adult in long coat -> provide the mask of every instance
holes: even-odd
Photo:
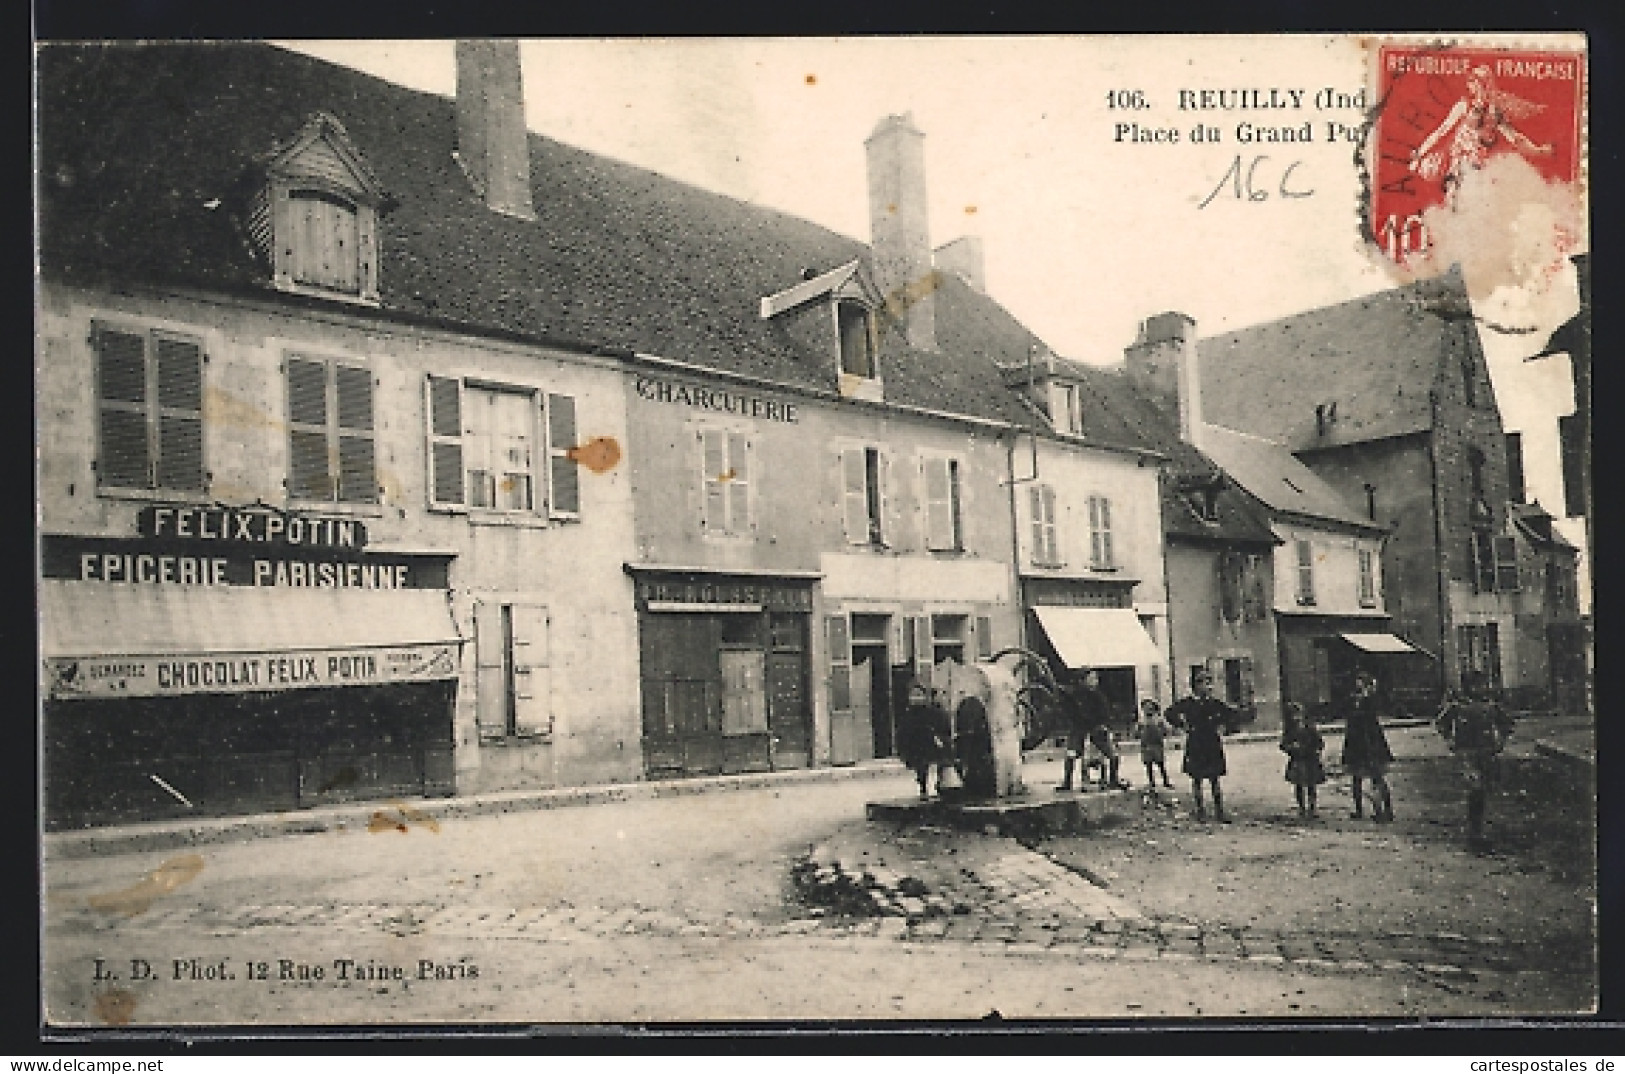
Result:
[[[928,787],[931,769],[938,768],[938,790],[940,795],[941,767],[952,762],[952,728],[949,716],[923,683],[915,682],[909,688],[908,703],[898,722],[898,745],[900,757],[906,766],[914,771],[922,799],[928,797]]]
[[[1182,769],[1191,779],[1195,811],[1198,821],[1206,819],[1201,783],[1208,782],[1212,791],[1215,819],[1228,823],[1230,819],[1224,808],[1220,780],[1227,770],[1222,734],[1238,724],[1238,715],[1232,707],[1212,695],[1212,679],[1206,672],[1198,672],[1191,683],[1195,695],[1176,702],[1165,712],[1170,724],[1187,732]]]
[[[1381,704],[1374,675],[1362,670],[1356,674],[1352,701],[1347,714],[1342,759],[1343,768],[1350,777],[1353,803],[1352,820],[1363,816],[1363,781],[1370,780],[1373,804],[1372,820],[1392,821],[1394,817],[1390,789],[1386,779],[1386,771],[1394,758],[1380,722]]]

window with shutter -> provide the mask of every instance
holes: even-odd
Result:
[[[872,319],[870,312],[865,306],[854,302],[838,302],[837,307],[841,371],[849,375],[872,380],[876,376]]]
[[[1494,540],[1489,532],[1479,531],[1470,536],[1469,557],[1472,572],[1471,579],[1476,591],[1486,593],[1495,591],[1496,585],[1496,568]]]
[[[1244,620],[1252,622],[1260,622],[1265,620],[1270,612],[1266,597],[1265,582],[1268,563],[1265,557],[1250,553],[1244,559]]]
[[[717,535],[741,535],[749,532],[750,442],[743,433],[717,429],[702,429],[697,434],[701,449],[703,504],[702,525],[705,532]]]
[[[1298,539],[1295,543],[1296,559],[1297,593],[1296,598],[1299,605],[1314,605],[1316,601],[1314,581],[1314,554],[1312,542]]]
[[[977,660],[990,660],[994,651],[992,633],[991,618],[987,616],[977,616],[975,622],[976,650]]]
[[[850,667],[851,661],[850,638],[847,618],[843,615],[826,616],[825,622],[829,669],[829,694],[831,711],[846,712],[852,709]]]
[[[101,487],[202,492],[205,486],[202,421],[202,348],[197,342],[154,332],[125,332],[98,325],[93,330],[92,343],[97,359],[98,419],[98,479]]]
[[[1220,613],[1223,620],[1229,622],[1236,622],[1242,615],[1242,560],[1238,553],[1224,552],[1218,558],[1217,565],[1219,577],[1220,603]]]
[[[292,499],[365,503],[378,502],[375,460],[372,377],[368,369],[324,359],[290,355],[285,359],[290,453],[288,488]]]
[[[454,379],[431,376],[427,379],[427,404],[429,487],[431,505],[460,506],[465,504],[463,450],[462,381]]]
[[[578,440],[575,397],[552,392],[547,398],[550,497],[549,512],[553,518],[571,519],[579,517],[581,507],[578,464],[573,456]]]
[[[917,680],[928,686],[932,684],[934,661],[934,650],[931,618],[927,616],[911,617],[915,671]]]
[[[547,607],[531,604],[509,605],[509,633],[513,721],[510,732],[519,736],[537,736],[549,734],[553,729],[549,651],[549,620]]]
[[[1358,601],[1362,607],[1375,607],[1376,603],[1375,563],[1373,552],[1370,549],[1362,548],[1358,550]]]
[[[296,188],[288,193],[288,212],[291,229],[285,249],[289,273],[295,283],[348,294],[359,294],[361,287],[359,214],[356,206],[347,199],[322,191]]]
[[[1062,566],[1059,550],[1056,522],[1056,501],[1054,488],[1046,484],[1035,484],[1030,487],[1030,509],[1033,521],[1033,542],[1032,555],[1034,564],[1044,566]]]
[[[1091,496],[1088,500],[1088,512],[1090,532],[1091,566],[1095,569],[1110,569],[1114,567],[1110,506],[1109,498],[1101,496]]]
[[[928,457],[923,460],[926,509],[926,547],[934,551],[957,551],[962,547],[959,529],[959,476],[957,460]]]
[[[1497,591],[1505,593],[1516,593],[1521,589],[1518,571],[1516,539],[1511,536],[1498,536],[1493,539],[1493,551],[1495,567],[1495,587]]]
[[[844,527],[848,543],[858,545],[869,543],[868,512],[868,493],[865,463],[865,452],[862,448],[844,449],[840,455],[840,471]]]

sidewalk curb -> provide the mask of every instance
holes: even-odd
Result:
[[[42,839],[43,857],[60,860],[181,848],[365,827],[379,814],[391,825],[432,822],[618,802],[641,801],[680,796],[896,777],[908,771],[894,758],[848,766],[811,768],[773,772],[504,792],[441,798],[414,797],[365,801],[305,810],[180,821],[161,821],[45,833]]]

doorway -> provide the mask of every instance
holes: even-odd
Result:
[[[863,679],[862,686],[854,691],[854,709],[863,694],[867,694],[867,712],[855,711],[859,727],[859,743],[867,742],[872,750],[871,756],[877,758],[894,756],[896,752],[892,677],[888,642],[891,616],[881,614],[853,614],[852,619],[853,679]]]

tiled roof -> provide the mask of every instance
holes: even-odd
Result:
[[[1308,518],[1379,530],[1383,527],[1353,511],[1333,488],[1278,443],[1213,425],[1205,425],[1201,432],[1200,442],[1205,453],[1217,463],[1244,489],[1272,511]]]
[[[869,263],[868,246],[793,216],[737,200],[532,134],[530,140],[534,224],[485,209],[454,159],[457,120],[452,99],[401,87],[327,62],[261,44],[47,45],[39,56],[41,259],[47,277],[88,284],[176,286],[273,295],[268,267],[256,259],[245,236],[245,180],[267,153],[319,111],[336,116],[393,201],[380,226],[379,307],[384,315],[431,318],[467,328],[660,357],[833,393],[835,355],[809,354],[777,320],[760,317],[761,299],[858,259]],[[881,370],[887,401],[1025,425],[1029,416],[994,364],[1022,362],[1037,338],[993,301],[952,274],[939,274],[936,307],[937,354],[910,350],[895,324],[882,324]],[[1112,442],[1104,422],[1092,439],[1105,446],[1144,449],[1131,434]]]
[[[1160,483],[1164,532],[1168,537],[1272,544],[1277,543],[1265,512],[1248,496],[1237,489],[1214,461],[1180,438],[1176,421],[1138,391],[1121,367],[1098,367],[1076,362],[1064,362],[1065,373],[1083,384],[1093,401],[1085,399],[1085,428],[1097,412],[1126,424],[1135,436],[1167,459],[1166,475]],[[1219,484],[1212,521],[1201,518],[1187,493],[1191,488],[1211,481]]]
[[[1203,417],[1218,424],[1275,440],[1295,451],[1365,441],[1426,430],[1432,423],[1429,395],[1448,334],[1476,330],[1460,275],[1453,271],[1437,279],[1390,290],[1199,341]],[[1314,407],[1336,402],[1336,419],[1325,436],[1318,435]]]

